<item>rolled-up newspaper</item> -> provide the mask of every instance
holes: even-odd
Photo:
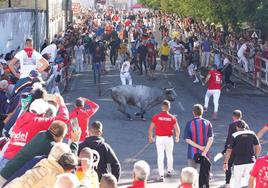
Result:
[[[213,160],[215,161],[213,162],[216,162],[223,157],[223,154],[221,153],[220,153],[216,154],[216,155]]]

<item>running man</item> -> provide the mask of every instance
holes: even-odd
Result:
[[[217,69],[216,65],[212,65],[212,66],[205,80],[205,83],[203,84],[204,86],[207,82],[208,84],[208,89],[205,96],[205,101],[204,110],[207,111],[208,106],[210,97],[213,96],[214,110],[213,116],[212,117],[214,120],[217,119],[219,103],[219,100],[221,92],[222,76],[220,72]]]

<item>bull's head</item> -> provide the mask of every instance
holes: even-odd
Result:
[[[172,102],[173,101],[175,101],[176,95],[175,97],[175,92],[174,91],[175,87],[171,88],[163,88],[165,97],[165,99]]]

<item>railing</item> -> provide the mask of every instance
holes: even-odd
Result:
[[[218,51],[222,54],[226,55],[232,64],[234,69],[234,75],[240,79],[261,90],[267,93],[268,93],[268,59],[266,59],[258,55],[254,55],[256,56],[251,58],[246,58],[253,67],[253,72],[251,73],[246,73],[239,63],[238,62],[239,58],[236,56],[236,52],[234,50],[227,47],[221,48],[216,45],[213,45],[213,49]],[[213,53],[210,54],[212,54],[211,58],[213,58],[212,62],[214,62],[214,58]]]

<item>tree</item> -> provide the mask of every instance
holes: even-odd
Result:
[[[176,13],[183,17],[192,17],[195,19],[204,20],[210,22],[219,23],[226,27],[229,23],[233,26],[238,26],[244,22],[250,23],[250,25],[254,25],[263,29],[268,29],[268,22],[265,20],[268,20],[268,0],[140,0],[140,3],[153,8],[157,8],[167,12]]]

